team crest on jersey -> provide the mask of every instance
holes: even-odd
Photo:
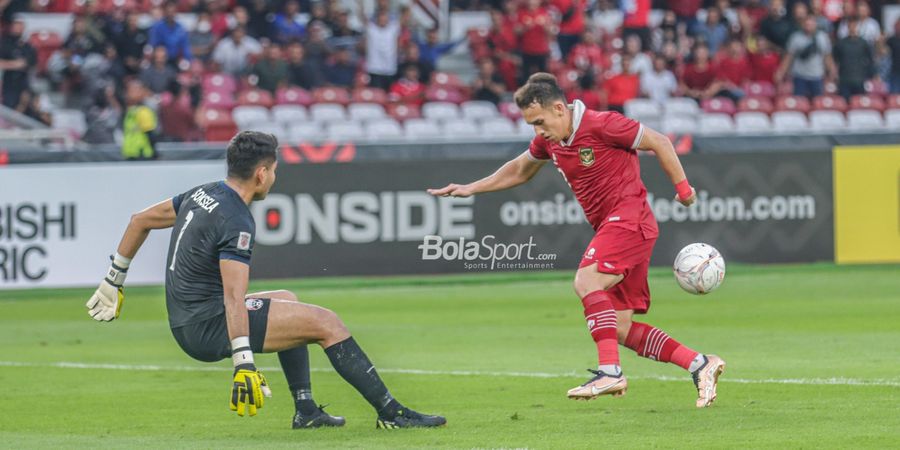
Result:
[[[263,305],[263,300],[256,298],[247,298],[245,301],[245,306],[248,311],[252,311],[259,310]]]
[[[248,232],[240,232],[237,244],[237,250],[249,250],[251,238],[251,234]]]
[[[595,161],[594,153],[592,148],[587,147],[579,149],[579,155],[581,164],[585,166],[591,166]]]

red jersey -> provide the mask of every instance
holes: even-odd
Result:
[[[576,35],[583,33],[585,27],[583,5],[583,0],[554,0],[551,2],[560,15],[559,34]],[[568,14],[568,17],[564,17]]]
[[[723,56],[718,62],[715,68],[716,77],[721,80],[729,81],[735,85],[740,86],[749,79],[752,72],[752,68],[748,57],[744,56],[735,59],[728,56]]]
[[[640,78],[637,74],[621,73],[610,78],[603,83],[603,88],[607,94],[607,101],[609,105],[616,106],[622,106],[628,101],[638,97],[640,88]]]
[[[752,53],[749,56],[752,68],[751,72],[750,79],[756,81],[764,81],[774,83],[774,76],[780,64],[780,55],[773,51],[766,51],[768,52]]]
[[[599,45],[595,44],[577,43],[570,51],[568,57],[568,62],[570,66],[584,70],[595,69],[599,72],[607,66],[602,49]]]
[[[549,24],[551,20],[548,13],[542,7],[535,10],[522,9],[518,14],[517,21],[523,30],[520,36],[520,48],[522,52],[527,55],[542,55],[550,53],[549,38],[545,27]]]
[[[389,91],[389,96],[393,99],[397,99],[397,101],[408,104],[416,104],[420,105],[424,103],[425,85],[417,81],[409,80],[405,78],[401,78],[392,84]]]
[[[647,200],[647,191],[640,177],[640,166],[635,148],[639,143],[644,130],[641,124],[616,112],[599,112],[586,109],[582,102],[576,100],[573,111],[573,132],[568,141],[558,143],[547,141],[538,134],[531,142],[528,152],[531,157],[538,160],[552,160],[564,177],[582,207],[589,222],[596,231],[605,225],[618,226],[635,231],[640,229],[645,239],[658,237],[658,227]]]
[[[707,64],[706,69],[701,69],[695,64],[688,64],[683,71],[682,79],[683,83],[690,89],[703,90],[709,87],[715,79],[715,74],[711,64]]]
[[[626,28],[645,28],[648,26],[651,9],[651,0],[625,0],[622,4],[624,12],[623,26]]]

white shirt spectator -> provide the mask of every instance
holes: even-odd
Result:
[[[640,81],[641,91],[650,99],[659,104],[663,104],[667,100],[668,100],[678,87],[677,81],[673,73],[669,70],[663,70],[659,72],[652,70],[643,74]]]
[[[249,36],[244,36],[240,38],[240,43],[236,43],[233,38],[227,37],[221,40],[213,52],[212,59],[220,65],[222,71],[235,75],[240,75],[248,67],[248,56],[262,53],[262,48],[258,41]]]
[[[380,27],[374,22],[370,22],[366,30],[366,67],[368,72],[374,74],[392,76],[397,73],[398,61],[398,40],[401,29],[398,21],[390,21],[386,26]]]
[[[871,17],[867,17],[867,18],[860,20],[857,25],[857,29],[858,35],[872,45],[878,40],[881,34],[880,26],[876,20]],[[837,37],[840,39],[847,37],[849,33],[848,28],[847,21],[843,20],[839,25],[837,33]]]

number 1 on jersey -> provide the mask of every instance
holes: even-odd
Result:
[[[184,234],[186,229],[192,220],[194,216],[194,212],[192,210],[187,213],[185,220],[185,223],[180,231],[174,248],[172,257],[172,261],[169,267],[169,271],[174,271],[174,267],[177,254],[179,248],[180,242]]]

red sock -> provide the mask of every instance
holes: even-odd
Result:
[[[582,300],[584,307],[584,313],[590,333],[597,346],[599,365],[619,365],[619,359],[617,337],[617,321],[610,297],[606,291],[598,290],[587,294]]]
[[[662,362],[671,362],[682,367],[687,370],[698,353],[668,336],[665,332],[645,323],[633,322],[626,339],[625,346],[637,352],[639,356]]]

